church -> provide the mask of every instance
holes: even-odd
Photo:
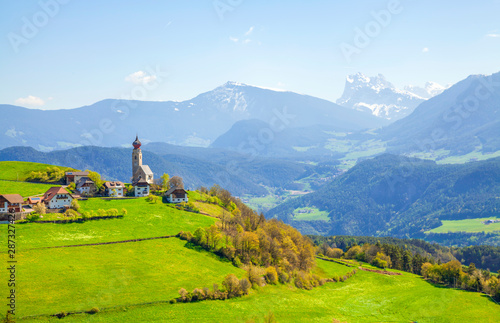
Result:
[[[150,191],[150,185],[154,183],[154,176],[151,170],[148,165],[143,165],[142,156],[141,143],[136,135],[136,138],[132,145],[134,148],[132,154],[132,184],[134,187],[135,196],[137,197],[148,196]]]

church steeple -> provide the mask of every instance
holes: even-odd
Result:
[[[141,143],[139,139],[138,140],[138,135],[136,135],[136,138],[132,145],[133,145],[134,148],[132,152],[132,177],[134,182],[136,179],[136,175],[137,171],[142,165],[142,152],[140,148],[141,147]]]
[[[136,135],[136,138],[132,145],[133,145],[134,149],[140,149],[141,145],[141,143],[139,139],[138,140],[138,135]]]

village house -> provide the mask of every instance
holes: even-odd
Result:
[[[76,183],[75,184],[83,177],[88,177],[89,173],[90,172],[86,171],[84,172],[66,172],[65,174],[66,180],[66,184],[68,185],[72,183]]]
[[[27,204],[31,206],[33,206],[42,201],[42,198],[38,197],[29,197],[27,200]]]
[[[86,195],[90,195],[96,191],[96,186],[94,182],[88,177],[81,177],[76,183],[75,189],[81,194]]]
[[[106,195],[110,197],[123,197],[124,195],[125,187],[123,183],[119,181],[114,181],[112,182],[105,182],[104,184],[106,191]]]
[[[49,209],[69,208],[74,197],[65,189],[61,187],[52,187],[45,193],[42,199],[43,203],[45,203]]]
[[[168,190],[165,194],[166,198],[169,203],[175,203],[188,202],[188,196],[186,191],[182,188],[175,188],[175,187]]]
[[[134,183],[133,182],[134,190],[134,195],[137,197],[144,197],[149,195],[150,193],[150,185],[147,181],[143,179],[139,179],[138,182]]]
[[[6,194],[4,195],[0,195],[0,213],[7,213],[22,212],[23,210],[22,206],[24,202],[24,201],[21,195],[17,194]]]

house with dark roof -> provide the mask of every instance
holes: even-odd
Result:
[[[0,195],[0,213],[7,213],[22,212],[23,210],[22,206],[24,202],[24,201],[21,195],[17,194],[3,194],[5,195]]]
[[[105,182],[104,185],[106,191],[106,195],[112,197],[123,197],[124,195],[125,190],[125,186],[122,182],[118,181],[108,181],[110,182]]]
[[[69,208],[73,199],[74,199],[72,195],[65,189],[61,187],[51,187],[44,195],[42,201],[46,204],[48,208],[52,209]]]
[[[149,195],[150,193],[150,185],[147,180],[140,178],[139,179],[137,182],[133,183],[134,189],[134,195],[137,197],[144,197]]]
[[[76,183],[75,188],[80,194],[87,195],[91,195],[95,192],[96,188],[96,186],[94,182],[88,177],[81,177]]]
[[[65,174],[66,180],[66,184],[68,185],[72,183],[76,183],[75,184],[83,177],[88,177],[89,173],[90,172],[86,171],[84,172],[66,172]]]
[[[166,200],[170,203],[175,203],[188,202],[188,196],[186,191],[182,188],[174,188],[176,187],[169,189],[165,194]]]

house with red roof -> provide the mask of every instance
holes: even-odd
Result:
[[[43,203],[47,204],[47,207],[51,209],[68,208],[71,206],[71,203],[74,198],[67,190],[61,187],[51,187],[44,195],[42,199]]]

